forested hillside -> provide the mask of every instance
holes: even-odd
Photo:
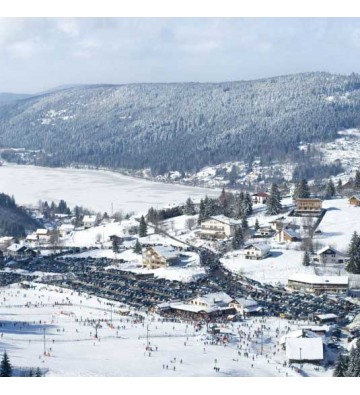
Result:
[[[20,237],[25,236],[26,232],[28,232],[36,229],[38,225],[35,220],[30,217],[23,209],[16,205],[15,200],[11,197],[5,194],[0,193],[0,237],[5,236],[11,236]]]
[[[0,107],[0,147],[24,147],[30,149],[43,149],[52,156],[44,156],[41,164],[59,166],[78,163],[113,168],[152,168],[154,175],[171,170],[195,171],[206,165],[212,165],[232,160],[249,161],[260,155],[264,163],[277,159],[292,158],[295,162],[300,156],[297,148],[300,141],[307,142],[332,140],[340,129],[360,126],[360,76],[356,74],[348,76],[333,75],[326,73],[307,73],[253,81],[214,83],[137,84],[75,87],[33,97]]]

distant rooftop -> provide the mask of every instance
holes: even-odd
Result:
[[[295,274],[289,277],[288,279],[289,281],[293,281],[305,283],[322,285],[329,284],[344,285],[348,285],[349,280],[347,276],[320,276],[314,275],[302,274],[298,273],[300,274]]]
[[[237,225],[241,224],[241,221],[239,220],[235,220],[225,216],[226,215],[217,215],[215,216],[211,216],[210,218],[229,225]]]

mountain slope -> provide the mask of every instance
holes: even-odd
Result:
[[[0,192],[0,237],[5,236],[13,236],[17,237],[24,236],[27,232],[32,231],[36,229],[38,225],[36,221],[27,214],[27,212],[20,207],[16,205],[14,199],[7,195]]]
[[[6,104],[12,103],[12,102],[30,97],[32,95],[24,94],[5,93],[0,93],[0,106]]]
[[[360,76],[355,74],[349,76],[333,75],[326,73],[306,73],[245,82],[144,84],[79,86],[34,97],[0,107],[0,146],[43,149],[52,156],[45,158],[43,164],[52,165],[86,164],[114,168],[122,167],[136,169],[150,167],[156,174],[171,170],[199,170],[203,165],[215,164],[231,160],[250,160],[259,155],[265,162],[290,156],[296,161],[298,142],[324,141],[333,139],[341,128],[359,127],[360,123]]]

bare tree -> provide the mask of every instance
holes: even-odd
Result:
[[[196,225],[197,224],[197,220],[194,218],[189,218],[186,220],[186,224],[185,224],[187,229],[191,231]]]
[[[117,222],[121,223],[123,220],[125,216],[123,211],[121,210],[116,212],[112,216],[115,221],[116,222]]]
[[[102,237],[101,233],[97,233],[96,236],[96,243],[100,243],[102,238]]]
[[[55,253],[57,249],[61,243],[60,242],[60,233],[58,229],[55,229],[51,231],[49,235],[49,244],[53,249]]]

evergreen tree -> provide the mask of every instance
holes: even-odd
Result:
[[[246,193],[244,199],[245,214],[248,216],[252,214],[253,210],[253,206],[251,197],[249,193]]]
[[[343,184],[342,186],[342,181],[343,180],[339,179],[337,185],[337,191],[340,195],[341,194],[342,188]]]
[[[256,218],[254,228],[256,232],[260,227],[259,223],[258,218]]]
[[[248,227],[248,222],[245,216],[244,216],[241,221],[241,228],[244,233],[247,229],[248,231],[249,225]]]
[[[336,193],[335,186],[332,180],[329,180],[326,187],[325,196],[328,200],[329,199],[335,196]]]
[[[11,377],[12,375],[12,367],[8,356],[6,352],[6,350],[3,355],[2,362],[1,360],[0,367],[0,377]]]
[[[357,233],[358,232],[354,232],[351,239],[348,252],[349,258],[349,260],[347,264],[346,269],[348,272],[356,274],[360,274],[360,238]]]
[[[360,377],[360,339],[357,340],[356,346],[351,349],[349,356],[348,368],[346,372],[346,376],[351,377]]]
[[[29,371],[29,377],[33,377],[34,376],[33,371],[31,368]]]
[[[349,362],[349,358],[347,356],[340,354],[336,363],[335,369],[333,375],[333,377],[346,377],[347,375],[348,366]]]
[[[275,215],[280,213],[282,207],[281,204],[281,198],[279,190],[277,184],[273,183],[271,187],[270,194],[266,202],[267,209],[266,210],[266,214],[269,215]]]
[[[237,169],[235,165],[233,165],[229,174],[229,184],[230,186],[234,186],[235,185],[238,178],[238,173]]]
[[[307,180],[306,179],[302,179],[297,185],[295,190],[294,197],[295,198],[309,198],[310,196],[310,191]]]
[[[359,190],[360,188],[360,171],[358,170],[356,170],[354,182],[354,189]]]
[[[112,249],[114,253],[118,253],[119,252],[120,242],[118,238],[119,237],[114,236],[112,242]]]
[[[35,378],[36,377],[42,377],[41,370],[40,372],[39,366],[36,370]]]
[[[234,250],[240,249],[243,246],[244,242],[244,238],[243,231],[241,227],[237,227],[235,230],[235,232],[232,241],[232,246]]]
[[[205,203],[203,199],[201,199],[200,202],[199,209],[198,224],[200,225],[202,221],[206,218],[205,207]]]
[[[194,215],[196,213],[195,208],[195,206],[193,202],[190,197],[186,200],[184,211],[184,214],[189,215]]]
[[[143,237],[147,236],[147,225],[144,216],[142,215],[140,220],[139,229],[139,237]]]
[[[234,202],[233,212],[235,217],[238,218],[244,217],[243,216],[244,205],[243,203],[244,199],[244,195],[242,191],[241,193],[235,195]]]
[[[308,251],[306,250],[304,253],[302,264],[305,266],[310,266],[310,255]]]
[[[133,252],[137,254],[141,254],[142,252],[142,246],[138,239],[137,239],[134,247]]]

